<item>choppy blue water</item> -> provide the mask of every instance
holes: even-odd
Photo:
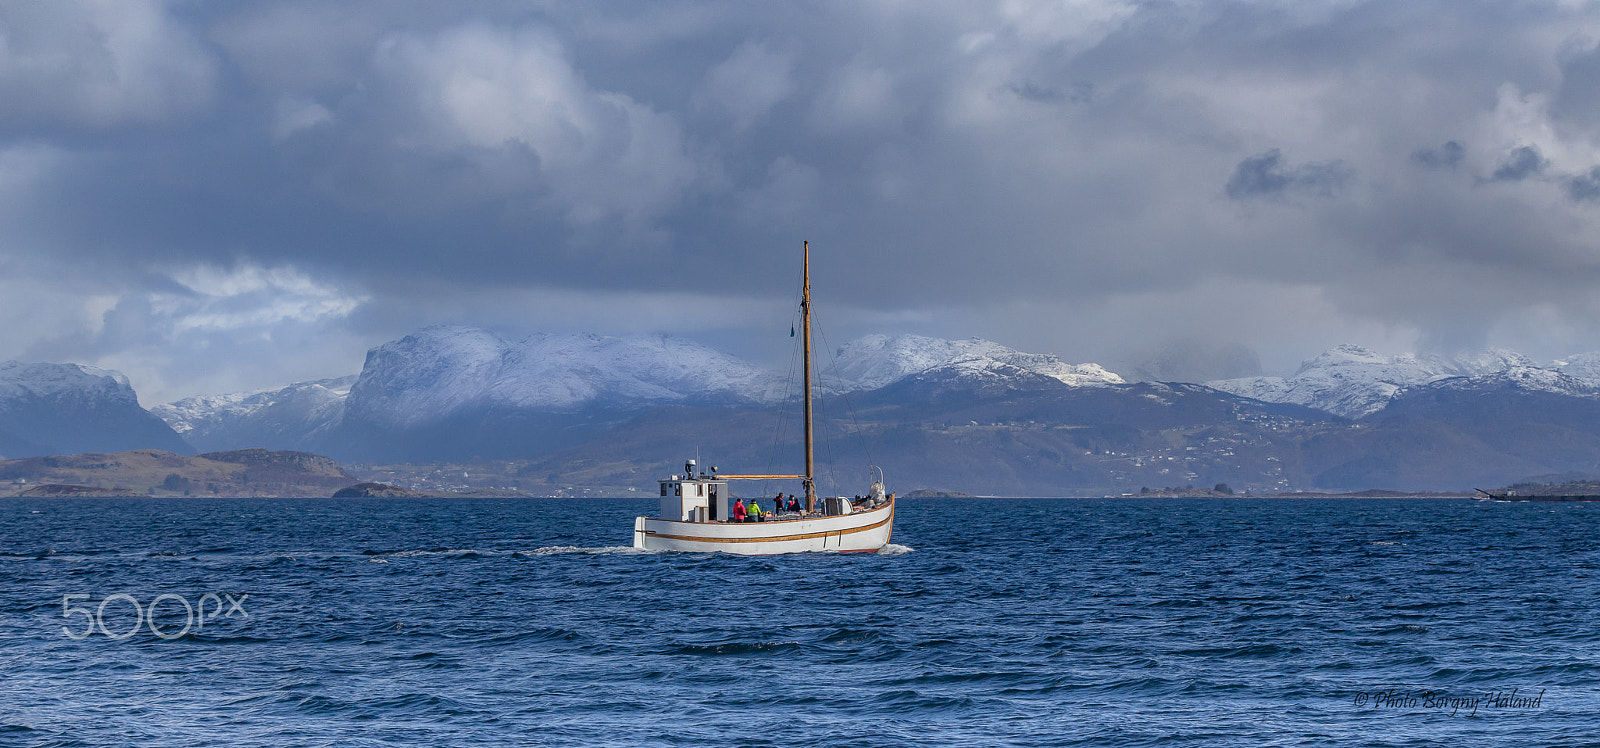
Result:
[[[7,500],[0,515],[0,744],[32,746],[745,745],[757,746],[1146,745],[1285,745],[1592,744],[1600,731],[1599,506],[1425,501],[1148,500],[902,501],[890,554],[762,557],[634,553],[630,522],[654,501]],[[204,626],[167,640],[134,614],[163,594],[152,620],[166,638],[202,617]],[[1512,689],[1539,702],[1466,703]]]

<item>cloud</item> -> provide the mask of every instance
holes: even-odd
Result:
[[[897,99],[894,78],[890,71],[864,56],[860,56],[833,72],[816,99],[812,119],[813,127],[822,132],[835,132],[857,130],[879,130],[894,126],[902,115],[901,103]]]
[[[1159,350],[1149,352],[1142,359],[1128,367],[1127,378],[1143,381],[1174,382],[1205,382],[1214,380],[1258,376],[1262,374],[1262,365],[1255,351],[1239,343],[1208,345],[1192,338],[1173,340]]]
[[[724,61],[711,69],[696,94],[696,100],[702,107],[717,110],[731,119],[735,132],[742,132],[766,116],[773,108],[794,94],[792,76],[795,65],[794,54],[787,50],[774,49],[768,42],[751,40],[741,45]]]
[[[580,327],[587,309],[598,326],[709,335],[741,350],[760,350],[770,316],[785,335],[800,240],[811,239],[819,303],[844,330],[986,337],[1079,359],[1134,360],[1179,335],[1249,346],[1269,369],[1303,360],[1325,344],[1472,346],[1488,342],[1554,353],[1600,348],[1599,265],[1600,91],[1599,7],[1561,2],[1467,3],[1020,2],[995,4],[841,3],[799,7],[702,0],[656,5],[598,4],[315,2],[127,3],[10,4],[0,10],[0,255],[13,288],[33,287],[61,311],[29,315],[1,300],[0,354],[128,361],[172,392],[319,368],[318,376],[347,373],[348,358],[311,337],[362,347],[434,321]]]
[[[1277,148],[1242,160],[1225,186],[1226,195],[1236,200],[1264,197],[1273,197],[1291,193],[1330,197],[1352,179],[1350,171],[1342,162],[1308,163],[1293,167],[1286,166],[1281,153]]]
[[[396,121],[390,145],[398,149],[417,149],[472,160],[523,159],[529,173],[523,177],[550,191],[573,222],[591,223],[615,216],[630,220],[652,219],[677,204],[697,177],[698,166],[686,151],[677,118],[653,110],[624,93],[592,89],[570,65],[561,41],[539,28],[509,30],[469,23],[434,35],[399,34],[380,41],[374,66],[392,98],[383,115]]]
[[[1438,148],[1425,148],[1414,151],[1411,158],[1419,164],[1430,169],[1453,169],[1462,163],[1466,155],[1465,147],[1459,142],[1452,140],[1446,142]]]
[[[1543,158],[1536,146],[1524,146],[1512,150],[1491,177],[1491,181],[1502,182],[1511,182],[1520,181],[1542,174],[1549,165],[1549,161]]]
[[[1600,198],[1600,167],[1594,167],[1586,173],[1570,177],[1566,182],[1567,192],[1573,201],[1593,201]]]
[[[323,284],[292,268],[269,269],[253,266],[224,269],[203,266],[184,270],[172,278],[181,290],[150,295],[152,312],[170,318],[174,332],[210,331],[235,333],[248,330],[265,331],[285,322],[311,322],[348,316],[368,299],[349,295],[336,288]]]
[[[0,101],[0,128],[34,134],[81,130],[102,131],[118,127],[169,124],[199,113],[212,99],[218,77],[217,62],[189,26],[168,13],[167,4],[158,0],[63,0],[39,3],[13,3],[0,7]]]
[[[300,131],[333,122],[333,115],[331,111],[316,101],[293,98],[283,98],[276,104],[273,132],[273,140],[280,143]]]
[[[283,377],[304,379],[328,376],[326,359],[345,361],[344,367],[357,366],[364,345],[337,328],[370,299],[317,281],[294,268],[245,265],[229,268],[202,266],[144,279],[140,290],[117,293],[105,290],[74,305],[65,305],[67,332],[50,337],[35,337],[19,347],[24,358],[39,360],[69,360],[124,370],[133,380],[146,405],[193,393],[198,386],[212,392],[263,387],[286,381]],[[24,302],[73,296],[59,288],[22,295]],[[243,370],[225,365],[230,356],[246,353],[251,366]],[[15,317],[19,310],[0,306],[0,315]]]

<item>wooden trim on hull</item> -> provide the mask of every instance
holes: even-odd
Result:
[[[890,516],[870,525],[846,529],[780,536],[739,538],[724,538],[701,536],[689,536],[660,533],[644,529],[644,534],[651,537],[697,542],[720,543],[783,542],[810,539],[819,537],[848,535],[873,530],[893,520],[892,510]]]

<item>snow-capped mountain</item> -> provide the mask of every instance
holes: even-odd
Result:
[[[472,327],[444,326],[429,328],[370,350],[361,375],[253,392],[188,398],[155,409],[172,427],[200,449],[227,449],[257,446],[348,454],[349,445],[372,441],[407,441],[406,454],[419,455],[449,432],[458,440],[480,441],[476,454],[550,440],[555,429],[586,429],[598,413],[620,413],[665,404],[766,406],[798,390],[777,374],[696,343],[663,336],[614,337],[576,334],[541,334],[515,339]],[[950,381],[981,385],[1043,377],[1073,386],[1100,386],[1123,383],[1120,377],[1094,364],[1068,365],[1053,356],[1026,353],[980,339],[955,341],[919,336],[872,335],[846,344],[832,358],[838,369],[823,371],[818,388],[835,392],[873,390],[918,375],[936,375]],[[365,450],[361,459],[378,459],[384,450]]]
[[[1600,398],[1600,386],[1557,370],[1532,366],[1513,366],[1503,370],[1467,377],[1456,377],[1441,379],[1424,387],[1435,391],[1446,390],[1478,392],[1498,390],[1511,390],[1557,394],[1570,397],[1589,398]]]
[[[8,362],[0,362],[0,399],[9,400],[20,398],[49,398],[67,396],[120,404],[137,403],[137,398],[126,376],[117,371],[76,364]]]
[[[1289,487],[1458,487],[1563,471],[1600,469],[1600,354],[1573,356],[1545,365],[1503,350],[1462,358],[1378,354],[1353,345],[1337,348],[1306,362],[1293,376],[1222,380],[1211,384],[1130,384],[1096,364],[1069,365],[1054,356],[1025,353],[988,341],[876,335],[856,340],[813,360],[825,390],[878,393],[859,399],[880,465],[964,490],[978,474],[985,490],[995,490],[997,476],[1012,475],[1007,492],[1135,490],[1142,485],[1226,483],[1277,490]],[[579,464],[590,480],[637,481],[649,465],[670,465],[688,445],[705,448],[725,464],[763,464],[771,460],[772,426],[763,413],[797,389],[770,371],[692,343],[671,338],[538,335],[514,339],[473,328],[436,326],[373,349],[359,378],[304,383],[266,391],[180,401],[159,410],[189,437],[209,450],[259,446],[298,448],[356,462],[434,462],[480,458],[532,460],[516,474],[553,490]],[[1175,428],[1206,424],[1204,440],[1174,444]],[[1362,418],[1357,425],[1308,409],[1241,400],[1236,395]]]
[[[241,448],[249,446],[276,449],[310,450],[318,439],[342,422],[345,399],[357,377],[352,376],[293,384],[286,387],[243,393],[193,397],[154,407],[152,411],[195,447],[203,451]]]
[[[1062,362],[1054,355],[1026,353],[983,339],[948,340],[915,335],[869,335],[842,345],[833,356],[836,367],[822,373],[820,387],[835,391],[862,391],[878,389],[909,377],[932,372],[974,380],[993,380],[1025,374],[1039,375],[1073,386],[1103,386],[1124,383],[1121,377],[1093,363],[1073,365]]]
[[[1473,356],[1454,358],[1408,354],[1387,356],[1356,345],[1342,345],[1303,363],[1296,373],[1288,377],[1256,377],[1206,382],[1208,386],[1225,392],[1268,402],[1304,405],[1348,418],[1360,418],[1383,409],[1404,390],[1459,378],[1456,387],[1493,386],[1490,378],[1515,373],[1514,378],[1525,387],[1548,386],[1552,392],[1563,392],[1584,381],[1583,366],[1588,365],[1600,374],[1600,358],[1587,365],[1581,361],[1573,366],[1574,374],[1551,376],[1560,373],[1537,365],[1529,357],[1495,348]]]
[[[189,453],[189,446],[159,419],[139,406],[137,396],[126,377],[119,372],[75,364],[10,362],[0,363],[0,456],[15,457],[91,451],[109,452],[135,448],[153,448]]]
[[[1600,386],[1600,351],[1569,356],[1553,361],[1549,368],[1594,386]]]
[[[776,377],[753,365],[695,343],[663,336],[612,337],[582,334],[539,334],[511,340],[481,329],[461,327],[433,327],[371,350],[346,403],[346,415],[374,425],[411,426],[464,411],[498,408],[510,410],[569,411],[591,406],[617,404],[632,406],[680,402],[767,403],[782,393]]]

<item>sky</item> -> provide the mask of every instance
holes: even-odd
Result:
[[[811,241],[817,314],[834,345],[867,332],[979,338],[1128,372],[1156,361],[1177,376],[1255,369],[1281,374],[1335,344],[1356,343],[1384,352],[1466,353],[1497,345],[1543,359],[1600,349],[1600,5],[1585,2],[1343,1],[827,2],[249,2],[16,0],[0,3],[0,359],[84,362],[127,372],[145,404],[359,372],[366,349],[432,324],[472,324],[506,332],[664,333],[698,340],[763,363],[787,360],[802,240]]]

